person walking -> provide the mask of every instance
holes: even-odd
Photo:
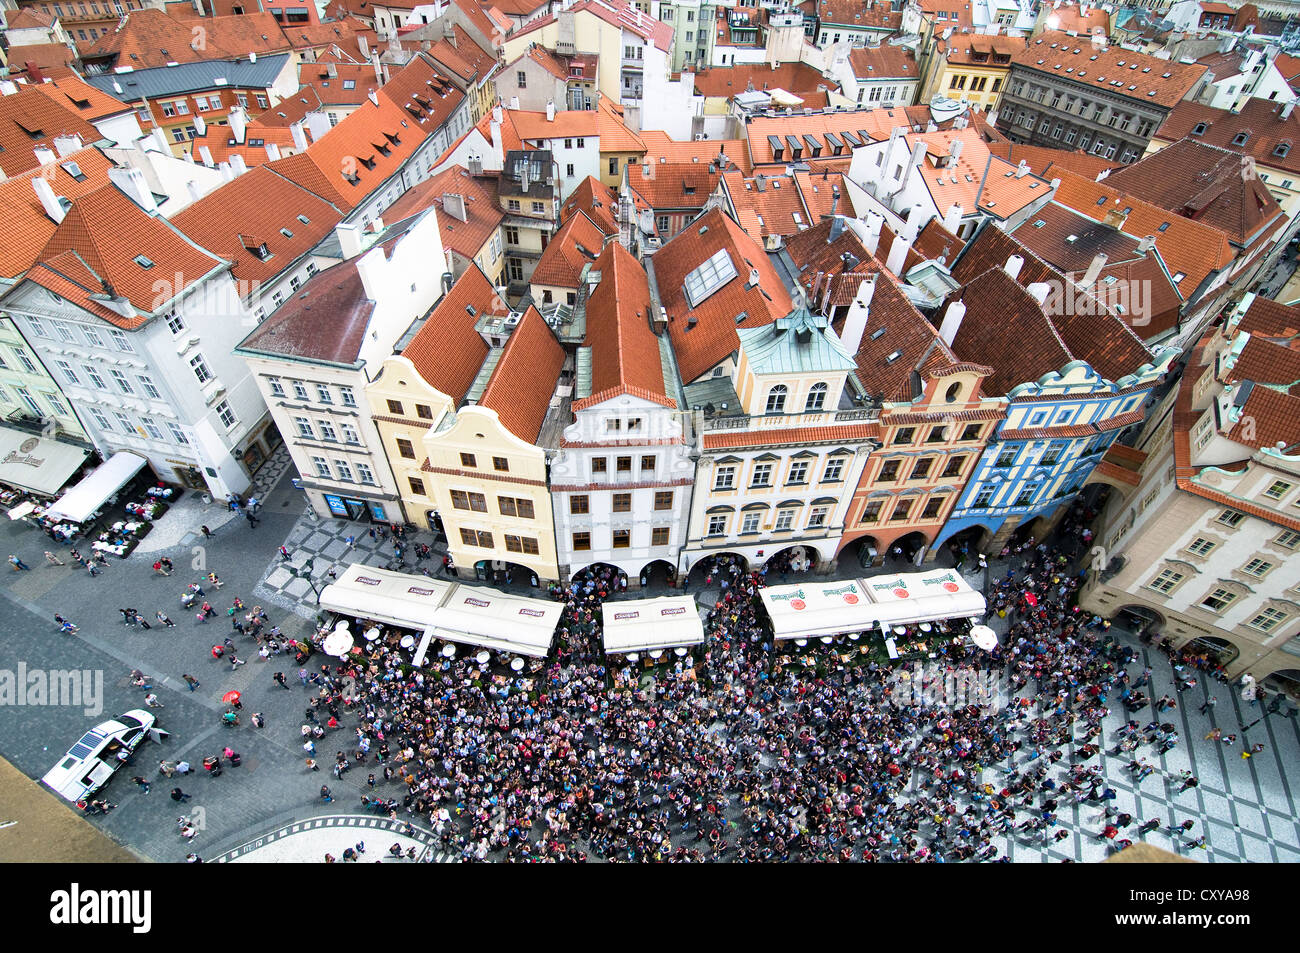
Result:
[[[192,795],[187,794],[179,787],[174,787],[170,793],[171,799],[177,802],[183,802],[191,799]]]
[[[151,785],[149,781],[143,777],[137,776],[132,779],[142,790],[145,795],[149,794]]]
[[[201,610],[205,618],[212,618],[216,616],[214,608],[206,601],[202,603]]]
[[[251,715],[251,720],[254,727],[258,729],[264,728],[265,724],[263,715],[259,712],[256,712]]]
[[[320,791],[320,798],[326,803],[330,803],[333,799],[329,787],[325,785],[322,785]]]
[[[217,573],[211,572],[206,576],[215,589],[220,590],[224,584],[220,580]]]
[[[17,555],[11,554],[8,559],[15,571],[29,571],[30,567],[21,560]]]
[[[1200,714],[1207,714],[1214,709],[1217,704],[1217,697],[1213,696],[1209,696],[1200,708]]]
[[[159,609],[155,614],[158,622],[166,627],[175,627],[175,623],[164,613]]]
[[[158,697],[155,693],[151,692],[145,695],[144,701],[147,707],[152,708],[162,708],[166,706],[159,701]]]
[[[260,521],[251,510],[246,510],[245,514],[251,529],[255,529]]]
[[[45,551],[44,555],[48,562],[53,565],[62,566],[66,564],[51,551]]]
[[[136,624],[146,630],[152,629],[150,625],[141,613],[135,612],[135,618]]]
[[[290,690],[286,682],[286,678],[283,672],[275,672],[272,679],[281,687],[286,690]]]
[[[205,539],[211,539],[214,535],[207,525],[202,525],[200,528],[202,534]]]
[[[279,545],[278,551],[283,561],[287,562],[291,560],[291,554],[285,545]]]
[[[190,691],[192,692],[199,688],[201,684],[196,678],[188,674],[183,674],[182,677],[188,686]]]

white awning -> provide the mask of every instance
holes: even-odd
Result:
[[[548,652],[563,611],[563,603],[517,596],[486,588],[458,585],[435,612],[435,620],[420,647],[414,664],[421,664],[430,638],[436,638],[534,657],[545,657]]]
[[[773,624],[775,639],[804,638],[861,631],[873,625],[873,617],[868,599],[859,583],[853,580],[808,583],[762,588],[759,593]]]
[[[933,570],[923,573],[878,576],[867,579],[771,587],[758,590],[772,622],[775,639],[812,638],[922,622],[981,616],[986,610],[985,599],[954,570]]]
[[[30,433],[6,427],[0,427],[0,482],[47,496],[55,494],[82,464],[89,453],[88,449],[50,439],[35,436]]]
[[[46,510],[46,515],[55,519],[64,519],[79,523],[84,521],[98,510],[145,466],[146,460],[136,454],[125,451],[119,451],[67,492]]]
[[[605,651],[611,653],[625,653],[700,644],[704,638],[704,630],[695,601],[690,595],[649,599],[607,602],[602,606],[603,624],[603,643]]]
[[[9,510],[8,515],[10,520],[17,520],[22,518],[34,511],[37,508],[35,503],[30,500],[25,500]]]
[[[416,575],[383,570],[357,563],[350,566],[332,583],[323,590],[320,597],[321,607],[334,612],[422,631],[434,624],[436,609],[454,586],[450,583]]]

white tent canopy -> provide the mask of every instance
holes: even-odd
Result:
[[[760,589],[759,594],[773,623],[776,639],[805,638],[859,631],[872,625],[868,600],[857,580],[814,582]]]
[[[771,619],[776,639],[808,638],[862,631],[872,628],[980,616],[986,611],[985,600],[955,570],[932,570],[927,572],[873,577],[866,579],[772,587],[760,590],[760,595]]]
[[[89,453],[88,449],[50,439],[38,437],[30,433],[0,426],[0,482],[48,496],[57,492],[84,461]]]
[[[145,466],[146,460],[138,455],[127,451],[119,451],[68,491],[46,510],[46,515],[54,519],[64,519],[79,523],[85,521],[98,510]]]
[[[534,657],[545,657],[548,652],[563,611],[563,603],[517,596],[486,588],[457,585],[435,612],[433,623],[425,634],[414,659],[416,665],[422,664],[430,641],[434,638]]]
[[[704,630],[695,601],[690,595],[639,600],[605,602],[602,608],[604,650],[610,653],[626,653],[699,644],[703,642]]]
[[[422,631],[434,624],[436,609],[454,586],[449,583],[424,577],[379,569],[361,564],[353,564],[321,592],[320,607],[335,612]]]

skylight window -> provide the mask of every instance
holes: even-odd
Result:
[[[86,175],[81,171],[78,165],[75,161],[69,161],[61,164],[61,168],[76,181],[82,181],[86,179]]]
[[[1184,272],[1177,272],[1173,277],[1174,282],[1177,283],[1181,282],[1186,276]]]
[[[133,259],[136,264],[145,269],[149,269],[154,267],[154,262],[150,259],[143,255],[138,255]]]
[[[684,288],[689,303],[692,308],[697,307],[711,295],[737,275],[734,263],[726,249],[720,249],[705,262],[686,276]]]
[[[301,223],[306,224],[310,224],[310,219],[306,215],[302,214],[298,214],[296,217]]]

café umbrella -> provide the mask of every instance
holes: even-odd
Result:
[[[346,657],[353,646],[354,640],[352,635],[345,626],[337,627],[324,641],[323,648],[327,654],[340,658]]]
[[[976,646],[986,651],[989,651],[996,647],[998,643],[997,635],[993,629],[985,625],[976,625],[971,627],[970,634]]]
[[[232,690],[224,694],[222,698],[223,703],[228,704],[236,704],[240,702],[241,696],[240,691]]]

